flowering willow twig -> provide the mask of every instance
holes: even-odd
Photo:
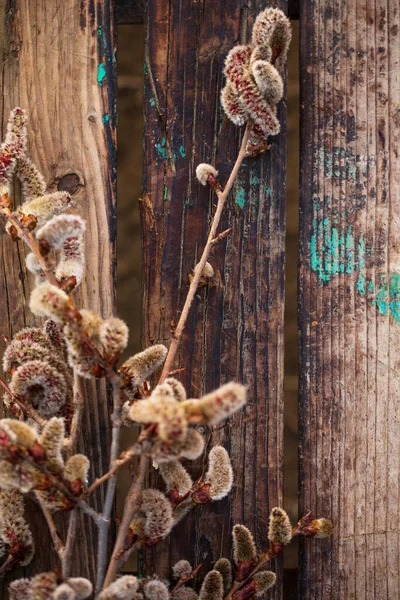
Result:
[[[159,383],[162,383],[170,371],[179,346],[182,335],[185,327],[189,312],[201,278],[204,267],[208,259],[210,252],[216,241],[216,233],[225,204],[242,162],[246,155],[246,148],[252,127],[252,123],[248,122],[245,128],[239,152],[236,160],[224,190],[217,188],[215,189],[218,199],[217,207],[212,222],[211,227],[206,244],[199,262],[196,266],[181,314],[172,339],[159,381]]]
[[[58,555],[61,561],[63,557],[64,544],[59,536],[53,517],[48,507],[44,503],[40,495],[37,491],[34,491],[35,498],[39,505],[46,520],[48,527],[53,543],[54,548]]]
[[[273,559],[275,558],[284,551],[284,544],[273,544],[273,542],[267,552],[262,554],[259,557],[257,562],[253,568],[244,579],[240,581],[234,580],[228,593],[224,596],[224,600],[229,600],[236,599],[236,592],[245,586],[248,582],[252,580],[253,576],[264,567]],[[301,535],[302,531],[311,521],[311,511],[301,518],[297,524],[292,528],[291,538]]]

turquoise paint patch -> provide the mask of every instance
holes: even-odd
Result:
[[[168,188],[166,187],[164,187],[164,200],[167,200],[168,198]]]
[[[164,159],[168,158],[167,157],[166,144],[166,139],[162,137],[161,144],[156,144],[156,149],[160,156]]]
[[[179,152],[182,158],[185,158],[186,156],[185,150],[183,145],[181,145],[179,149]]]
[[[357,246],[358,268],[358,273],[359,271],[358,278],[356,284],[357,289],[361,296],[364,296],[366,291],[366,283],[364,271],[365,269],[365,242],[363,236],[361,235],[358,241]]]
[[[250,178],[250,182],[251,186],[258,186],[260,184],[260,180],[258,176],[254,174],[251,174]]]
[[[102,87],[104,78],[106,77],[106,68],[103,62],[98,65],[97,81],[99,86]]]
[[[153,108],[154,107],[156,103],[154,98],[152,96],[150,99],[150,104]]]
[[[109,116],[108,114],[104,114],[102,118],[103,123],[106,124],[108,122],[109,122],[110,117]]]
[[[239,188],[239,189],[236,196],[236,201],[238,205],[241,209],[243,209],[246,203],[245,192],[244,188]]]

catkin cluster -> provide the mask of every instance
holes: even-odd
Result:
[[[10,584],[9,589],[9,596],[10,600],[85,600],[91,596],[93,589],[91,582],[85,578],[78,577],[61,580],[57,573],[51,571],[40,574],[30,579],[27,578],[19,579]]]
[[[221,93],[221,104],[226,114],[233,123],[240,126],[250,119],[253,126],[247,149],[248,154],[253,155],[267,148],[268,136],[277,134],[280,130],[280,125],[276,115],[276,105],[281,100],[283,93],[283,84],[281,74],[291,39],[291,29],[290,22],[280,9],[268,8],[258,15],[254,24],[251,44],[235,46],[229,53],[226,59],[225,66],[226,83]]]
[[[3,205],[12,208],[12,202],[9,197],[13,178],[16,177],[21,183],[23,202],[13,213],[26,228],[31,231],[38,242],[41,254],[45,257],[52,249],[58,256],[55,271],[56,280],[69,291],[81,283],[84,269],[84,257],[83,236],[85,229],[85,223],[79,216],[62,214],[71,206],[71,195],[65,191],[46,193],[46,186],[43,176],[27,155],[26,113],[20,108],[15,108],[11,113],[8,123],[6,139],[0,148],[0,197]],[[36,285],[44,282],[44,275],[38,256],[32,252],[27,255],[26,266],[35,276]],[[7,233],[16,241],[21,234],[9,220],[6,226]]]
[[[56,486],[47,473],[58,479],[62,478],[65,485],[72,496],[79,496],[82,492],[86,480],[89,467],[89,461],[86,456],[80,454],[72,455],[65,461],[62,452],[65,435],[64,418],[52,417],[45,425],[41,434],[27,423],[13,419],[0,419],[0,488],[4,490],[16,490],[25,493],[36,489],[44,504],[53,510],[68,510],[74,507],[74,501]],[[45,467],[45,471],[39,467]]]
[[[72,400],[72,373],[65,360],[65,347],[61,330],[54,321],[49,320],[40,328],[26,328],[17,333],[7,346],[3,356],[3,370],[11,375],[11,380],[9,386],[13,395],[22,397],[26,403],[36,409],[40,416],[47,418],[55,415],[64,416],[68,427],[69,424]],[[6,393],[3,399],[9,408],[13,409],[13,397]]]

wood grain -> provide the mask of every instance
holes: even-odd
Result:
[[[215,270],[215,279],[210,286],[199,291],[190,315],[176,367],[182,366],[186,369],[181,378],[190,395],[198,396],[231,379],[243,381],[249,388],[249,401],[246,409],[216,429],[201,428],[211,446],[220,441],[228,450],[232,458],[235,477],[234,489],[229,499],[196,510],[172,533],[171,540],[158,545],[144,556],[144,572],[168,576],[171,564],[184,557],[196,564],[203,563],[205,573],[219,556],[231,556],[231,527],[236,523],[245,523],[254,533],[260,548],[265,548],[269,510],[282,502],[283,488],[282,463],[283,441],[283,334],[285,211],[285,105],[283,101],[278,108],[283,132],[272,141],[272,147],[265,157],[245,161],[223,217],[221,231],[233,225],[233,233],[214,250],[211,260]],[[243,1],[229,4],[211,0],[200,3],[184,0],[179,3],[152,0],[148,5],[146,28],[144,199],[142,203],[144,278],[143,303],[143,346],[158,342],[168,343],[188,289],[188,277],[203,249],[216,199],[195,180],[195,167],[201,162],[211,162],[219,169],[221,182],[225,182],[238,152],[239,132],[221,113],[219,98],[224,58],[233,44],[247,41],[256,14],[265,7],[263,3]],[[197,477],[207,465],[204,456],[191,470]],[[281,598],[282,589],[279,584],[269,597]],[[273,566],[281,571],[281,563]]]
[[[73,195],[78,212],[87,220],[86,251],[87,270],[84,282],[77,294],[78,306],[90,307],[105,316],[113,314],[115,303],[115,138],[116,115],[115,98],[115,38],[112,7],[109,0],[40,0],[34,3],[27,0],[0,1],[0,50],[2,73],[0,81],[1,111],[1,127],[4,132],[10,109],[18,105],[26,109],[29,117],[29,145],[32,158],[42,171],[50,189],[68,189]],[[27,276],[24,264],[25,248],[13,244],[4,232],[0,236],[2,264],[0,280],[0,296],[3,300],[0,322],[0,331],[10,336],[24,326],[35,324],[28,307],[32,282]],[[100,383],[86,386],[84,423],[81,447],[91,460],[91,477],[98,475],[106,468],[110,434],[107,400],[104,385]],[[30,514],[38,551],[32,564],[23,572],[27,575],[48,569],[55,565],[55,559],[47,550],[50,544],[45,525],[36,508],[31,506]],[[87,520],[79,530],[74,563],[73,574],[92,576],[94,571],[95,533]],[[6,579],[0,582],[0,596],[7,599]],[[94,503],[98,508],[99,495]]]
[[[305,542],[302,548],[299,595],[305,599],[390,599],[399,597],[399,521],[400,411],[399,364],[400,358],[399,251],[400,216],[398,143],[400,122],[399,35],[399,0],[355,1],[312,0],[301,4],[301,91],[302,95],[301,194],[299,318],[301,351],[300,412],[300,511],[310,509],[333,520],[336,529],[332,541]]]

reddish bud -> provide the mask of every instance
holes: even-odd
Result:
[[[200,504],[204,504],[212,502],[212,499],[210,493],[211,484],[209,483],[205,483],[197,490],[191,494],[192,500],[196,503]]]
[[[243,581],[247,578],[254,567],[254,561],[241,561],[238,565],[236,571],[235,577],[237,581]]]
[[[233,599],[236,600],[245,600],[251,598],[253,598],[257,590],[257,582],[253,579],[242,588],[241,589],[236,591],[233,595]]]

